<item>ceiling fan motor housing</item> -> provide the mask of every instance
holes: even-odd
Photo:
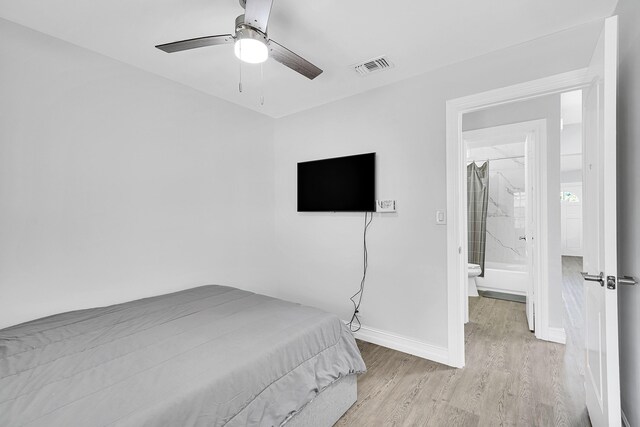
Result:
[[[254,39],[260,41],[266,45],[268,41],[267,35],[259,30],[249,25],[244,23],[244,15],[240,15],[235,20],[236,24],[235,35],[237,39]]]

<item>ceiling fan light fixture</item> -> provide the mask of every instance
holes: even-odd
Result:
[[[242,61],[247,63],[256,64],[264,62],[268,59],[268,46],[260,40],[252,38],[244,38],[236,40],[234,47],[235,56]]]

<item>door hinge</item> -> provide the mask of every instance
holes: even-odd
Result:
[[[615,290],[616,288],[616,277],[614,276],[607,276],[607,288],[610,289]]]

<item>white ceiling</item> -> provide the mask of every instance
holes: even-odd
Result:
[[[272,60],[264,65],[264,106],[260,106],[260,67],[243,66],[243,94],[238,93],[238,62],[234,57],[232,44],[170,54],[155,49],[154,45],[188,38],[234,32],[234,18],[243,12],[237,0],[134,0],[86,1],[0,0],[0,17],[4,18],[116,59],[273,117],[279,117],[414,76],[418,74],[610,15],[618,0],[464,0],[450,1],[292,0],[274,0],[268,36],[321,67],[325,72],[312,82]],[[365,78],[358,75],[349,66],[385,54],[397,67]]]

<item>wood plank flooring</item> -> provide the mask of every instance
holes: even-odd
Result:
[[[358,378],[358,402],[338,421],[337,426],[589,426],[582,385],[582,351],[577,343],[581,342],[581,299],[582,282],[579,276],[581,259],[563,259],[564,289],[565,301],[575,302],[565,314],[568,342],[566,346],[538,340],[527,328],[524,304],[486,298],[470,298],[470,322],[465,327],[467,361],[464,369],[456,369],[372,344],[357,341],[369,371]]]

